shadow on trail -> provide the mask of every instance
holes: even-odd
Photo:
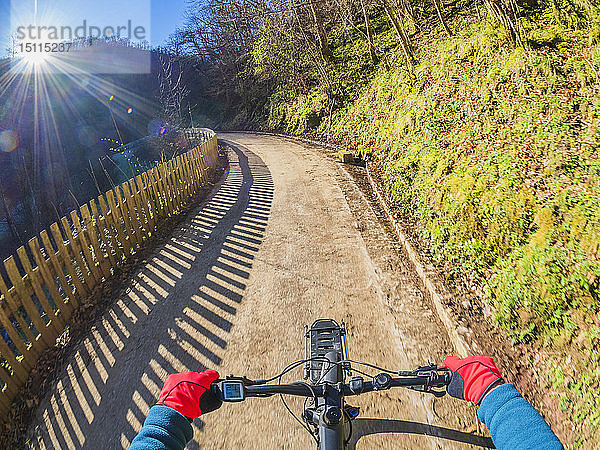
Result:
[[[126,448],[137,433],[169,373],[218,367],[245,289],[255,255],[261,243],[269,217],[273,196],[273,183],[270,172],[262,160],[245,148],[235,146],[229,152],[230,170],[191,220],[165,244],[154,255],[135,276],[126,291],[92,328],[88,337],[76,348],[59,380],[41,404],[36,415],[36,429],[29,432],[30,443],[35,448]],[[202,421],[196,420],[193,426],[202,427]]]
[[[495,448],[490,438],[485,437],[437,426],[401,420],[361,418],[353,421],[353,433],[347,448],[351,450],[355,450],[357,443],[361,437],[381,433],[392,433],[417,434],[431,436],[454,441],[466,443],[485,448]]]

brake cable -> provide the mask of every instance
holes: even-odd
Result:
[[[280,399],[286,409],[292,416],[311,436],[317,445],[319,442],[315,432],[311,431],[308,425],[302,422],[297,416],[291,409],[288,405],[284,398],[282,394],[279,394]],[[312,386],[307,383],[303,382],[294,383],[294,384],[303,385],[309,389],[313,395],[314,400],[316,405],[317,396]],[[281,384],[281,379],[285,372],[282,372],[279,376],[278,380],[278,384]]]
[[[327,358],[323,357],[314,357],[316,358],[311,358],[300,360],[295,361],[289,364],[278,374],[268,379],[260,380],[253,381],[252,383],[256,385],[266,384],[273,381],[281,378],[285,374],[296,368],[301,365],[307,362],[312,361],[318,360],[331,362]]]

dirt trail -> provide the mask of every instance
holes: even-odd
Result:
[[[224,136],[231,143],[229,172],[194,217],[148,260],[127,289],[76,350],[53,389],[41,403],[28,435],[33,448],[126,448],[139,429],[168,372],[216,368],[224,375],[231,373],[257,378],[272,376],[288,363],[303,357],[303,325],[323,316],[348,322],[350,357],[393,368],[404,369],[440,359],[453,349],[402,257],[354,184],[333,163],[312,149],[275,137],[235,134]],[[354,424],[353,446],[359,449],[378,448],[410,449],[477,448],[490,445],[487,439],[472,433],[476,428],[474,409],[449,397],[438,399],[402,389],[353,398],[350,403],[361,407],[361,416]],[[194,440],[187,448],[234,449],[314,448],[311,438],[285,410],[277,397],[224,405],[219,411],[194,422]],[[286,380],[301,379],[300,369]],[[299,411],[299,402],[290,401],[293,410]]]

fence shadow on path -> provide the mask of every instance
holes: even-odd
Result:
[[[273,196],[273,182],[269,170],[261,159],[243,147],[232,147],[229,151],[229,171],[191,220],[154,254],[135,275],[126,291],[90,330],[90,334],[74,350],[58,380],[40,404],[34,422],[37,426],[28,433],[30,446],[41,449],[60,448],[126,448],[139,430],[167,375],[174,372],[218,367],[250,274],[252,263],[261,243],[269,217]],[[196,420],[193,426],[202,428],[202,421]]]
[[[385,433],[419,434],[441,438],[447,440],[466,443],[483,448],[495,448],[490,438],[447,428],[426,424],[400,420],[364,418],[360,418],[353,421],[353,433],[348,445],[349,450],[355,450],[358,442],[362,437],[374,434]]]

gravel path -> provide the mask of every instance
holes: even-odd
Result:
[[[228,140],[230,168],[226,176],[186,224],[144,264],[125,291],[75,351],[53,389],[41,403],[28,434],[32,448],[74,448],[113,449],[126,448],[139,429],[169,372],[215,368],[223,375],[232,373],[253,378],[270,377],[288,363],[303,357],[303,326],[323,316],[347,321],[350,357],[395,369],[408,369],[431,360],[438,362],[453,349],[394,240],[383,227],[355,184],[331,161],[313,149],[275,137],[240,134],[219,136]],[[361,407],[361,416],[355,422],[351,446],[360,449],[477,448],[490,445],[487,439],[477,435],[474,408],[450,398],[439,399],[400,389],[353,398],[350,403]],[[224,405],[219,411],[194,421],[194,440],[187,448],[226,449],[261,449],[314,448],[310,437],[274,397]],[[301,379],[300,370],[289,375],[288,381]],[[292,410],[299,412],[300,401],[291,400]]]

